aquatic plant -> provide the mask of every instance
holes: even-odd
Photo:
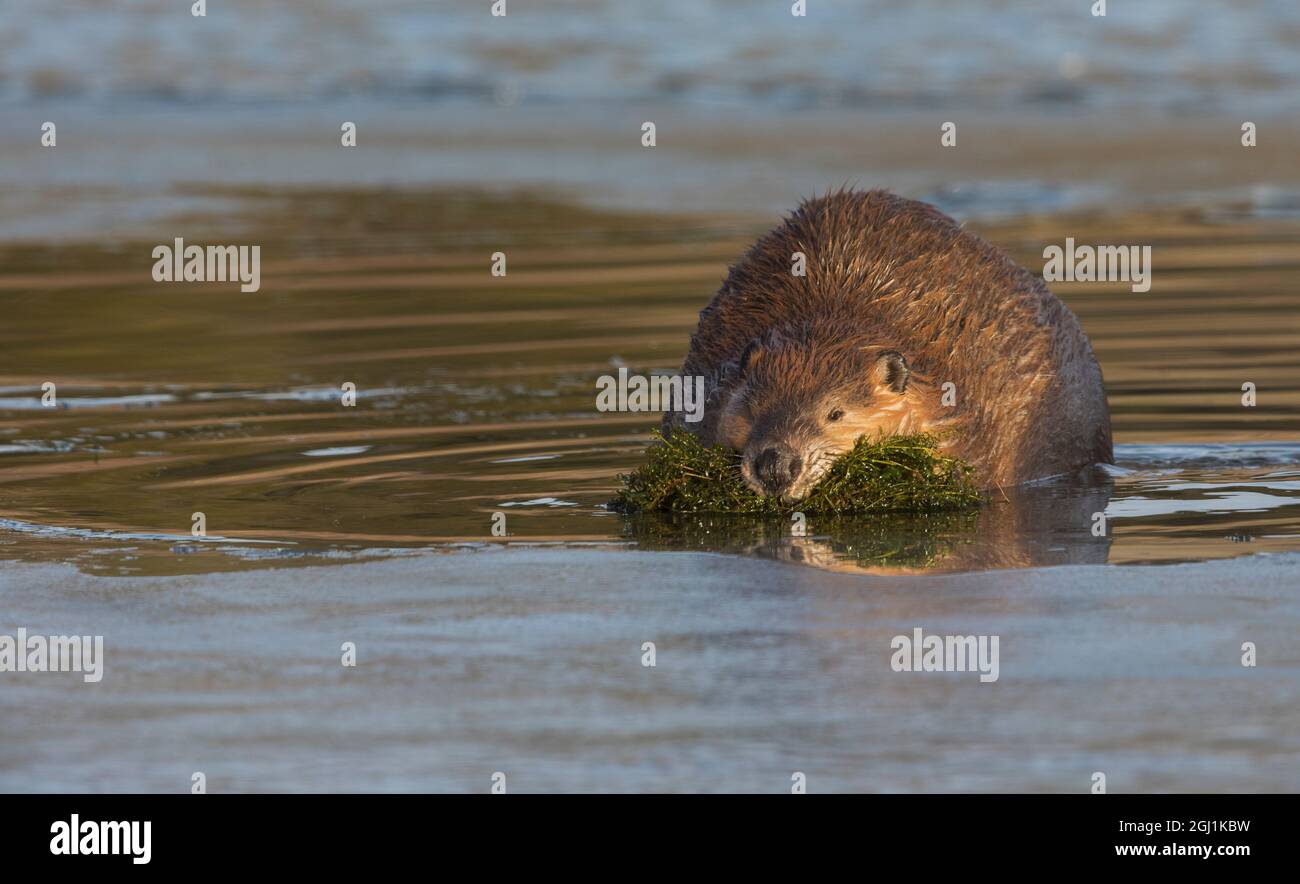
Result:
[[[936,437],[927,434],[859,440],[854,449],[838,458],[817,485],[801,500],[789,505],[776,498],[758,495],[745,484],[740,471],[741,455],[721,446],[706,447],[690,432],[656,433],[657,441],[647,448],[647,462],[631,473],[620,476],[624,485],[609,506],[622,513],[652,512],[781,514],[791,512],[845,514],[951,511],[978,508],[983,498],[973,481],[973,469],[962,460],[938,452]]]

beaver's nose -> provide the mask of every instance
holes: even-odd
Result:
[[[761,452],[754,462],[754,474],[769,494],[776,494],[784,490],[798,477],[802,467],[801,458],[796,454],[769,447]]]

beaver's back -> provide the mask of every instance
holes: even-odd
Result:
[[[731,270],[720,290],[703,310],[682,373],[705,376],[710,387],[717,384],[727,363],[736,360],[753,339],[767,330],[821,315],[836,316],[835,334],[877,343],[882,337],[895,341],[916,373],[939,389],[945,381],[955,384],[957,405],[942,412],[953,420],[957,452],[975,464],[987,484],[1009,484],[1113,460],[1109,418],[1100,369],[1077,319],[1038,279],[1011,261],[1002,251],[967,231],[934,207],[880,191],[840,192],[804,202],[782,225],[762,237]],[[806,254],[806,276],[792,274],[793,255]]]

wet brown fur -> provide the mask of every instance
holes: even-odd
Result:
[[[952,430],[945,447],[973,464],[984,487],[1002,486],[1067,472],[1095,462],[1113,462],[1109,414],[1099,366],[1077,319],[1038,279],[932,206],[879,191],[842,191],[806,201],[777,228],[760,238],[735,266],[701,316],[681,373],[705,377],[706,409],[701,423],[687,423],[670,414],[665,423],[696,431],[706,443],[728,445],[744,452],[785,439],[818,473],[863,434]],[[901,393],[881,353],[901,353],[909,371]],[[807,255],[807,276],[795,276],[791,269],[795,252]],[[955,384],[956,407],[940,404],[944,382]],[[838,422],[828,421],[828,410],[845,412]]]

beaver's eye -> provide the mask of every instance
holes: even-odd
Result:
[[[831,422],[839,421],[844,415],[844,411],[838,408],[831,411],[827,416],[827,420]]]

